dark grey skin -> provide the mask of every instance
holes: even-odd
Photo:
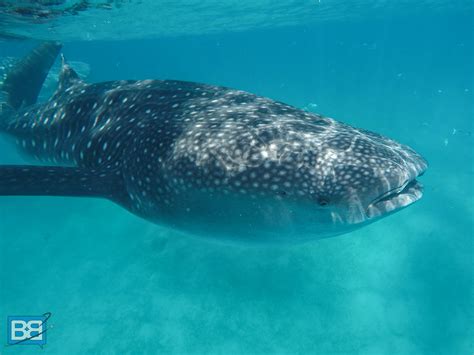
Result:
[[[41,105],[22,107],[4,116],[2,131],[14,137],[22,149],[36,158],[51,163],[51,167],[0,167],[0,195],[51,195],[105,197],[117,202],[133,213],[149,220],[184,232],[220,239],[273,242],[282,241],[303,241],[334,236],[354,230],[410,205],[422,196],[422,189],[416,178],[426,170],[427,162],[410,148],[378,134],[352,127],[320,115],[306,112],[285,104],[245,92],[217,86],[169,80],[118,81],[86,85],[65,63],[62,70],[58,91],[49,101]]]

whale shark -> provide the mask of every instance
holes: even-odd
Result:
[[[15,64],[6,76],[2,88],[4,99],[0,116],[0,132],[14,138],[20,150],[42,163],[33,165],[0,165],[0,196],[31,195],[106,198],[122,206],[132,213],[149,221],[189,234],[225,240],[276,242],[295,242],[321,239],[353,231],[409,206],[422,197],[423,189],[417,179],[428,167],[426,160],[411,148],[379,134],[351,126],[322,115],[305,111],[278,101],[227,87],[174,80],[123,80],[86,84],[63,59],[57,90],[47,102],[35,103],[43,82],[61,49],[60,42],[44,42]]]

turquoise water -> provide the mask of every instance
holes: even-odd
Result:
[[[241,28],[237,31],[160,36],[125,40],[65,41],[64,52],[68,59],[88,63],[90,82],[120,79],[169,78],[230,86],[267,96],[390,136],[410,146],[427,158],[431,166],[421,180],[425,187],[424,197],[412,206],[351,234],[300,245],[226,245],[184,236],[144,221],[108,201],[91,199],[0,197],[0,339],[6,339],[7,315],[36,315],[52,311],[46,348],[19,346],[0,348],[0,354],[43,352],[52,354],[95,353],[258,354],[472,354],[474,349],[473,119],[474,115],[473,18],[469,8],[447,14],[425,11],[422,7],[406,16],[390,16],[390,11],[380,18],[349,19],[257,28]],[[26,162],[7,139],[0,140],[0,164]],[[0,57],[24,54],[34,43],[9,41],[0,42]]]

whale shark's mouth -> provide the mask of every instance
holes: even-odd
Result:
[[[423,186],[415,179],[414,179],[395,189],[388,191],[370,203],[366,211],[366,214],[369,219],[375,218],[400,209],[405,207],[420,199],[423,194]]]

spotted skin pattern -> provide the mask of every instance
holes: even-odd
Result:
[[[410,148],[378,134],[352,127],[329,118],[246,92],[217,86],[170,80],[145,80],[141,81],[116,81],[89,85],[80,80],[68,87],[61,87],[48,103],[19,111],[4,130],[16,138],[20,147],[38,159],[46,162],[99,172],[89,175],[97,180],[113,175],[122,181],[117,186],[118,202],[134,213],[150,220],[186,232],[222,238],[273,241],[300,241],[332,236],[353,230],[410,204],[421,197],[421,187],[415,180],[427,167],[426,161]],[[84,184],[94,184],[84,176]]]

